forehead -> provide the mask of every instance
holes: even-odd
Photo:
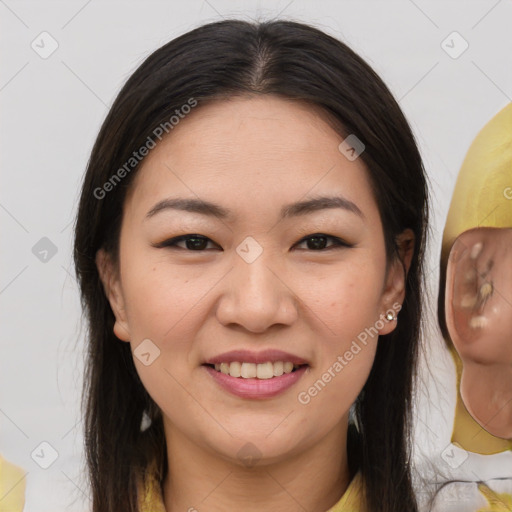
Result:
[[[166,195],[208,198],[220,201],[228,199],[242,207],[252,202],[268,207],[275,202],[278,206],[311,195],[321,195],[338,190],[354,202],[363,203],[363,208],[375,208],[367,171],[362,159],[348,160],[340,151],[338,147],[344,138],[333,126],[320,108],[301,101],[284,99],[274,96],[233,97],[200,105],[180,122],[149,154],[142,163],[131,190],[141,201]]]

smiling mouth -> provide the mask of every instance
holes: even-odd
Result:
[[[238,362],[211,364],[206,363],[202,366],[207,366],[219,372],[236,378],[249,379],[257,379],[266,380],[281,376],[284,374],[292,373],[301,368],[310,366],[306,364],[296,364],[289,362],[275,361],[277,362],[268,362],[256,364],[254,363],[245,363]]]

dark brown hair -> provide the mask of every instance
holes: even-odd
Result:
[[[411,482],[410,463],[412,384],[415,377],[422,304],[424,247],[428,209],[427,187],[422,161],[411,130],[399,106],[383,82],[367,63],[342,42],[309,25],[285,20],[257,22],[226,20],[201,26],[169,42],[151,54],[129,78],[115,100],[102,126],[91,153],[83,183],[76,224],[74,257],[87,324],[88,349],[83,398],[86,455],[92,494],[93,512],[136,512],[136,478],[152,461],[157,460],[163,478],[166,472],[166,447],[161,413],[141,383],[135,368],[129,344],[118,340],[113,333],[114,317],[101,283],[95,261],[97,250],[104,247],[116,261],[124,200],[139,164],[127,170],[126,165],[135,151],[145,145],[156,129],[194,97],[198,110],[205,101],[236,95],[273,94],[284,98],[302,100],[322,109],[328,117],[337,121],[341,138],[353,133],[366,145],[361,157],[366,165],[383,224],[388,262],[397,256],[395,237],[406,228],[412,229],[416,238],[413,258],[406,280],[406,295],[396,329],[379,342],[371,373],[354,407],[358,427],[351,426],[348,447],[350,467],[362,471],[368,510],[375,512],[414,512],[417,508]],[[107,195],[97,193],[124,164],[126,172],[110,188]],[[148,411],[154,422],[142,433],[140,426],[144,409]]]

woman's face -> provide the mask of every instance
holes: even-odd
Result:
[[[376,332],[387,334],[397,323],[385,319],[386,312],[397,310],[403,299],[403,267],[395,261],[387,273],[382,224],[363,160],[349,160],[338,148],[343,139],[310,106],[270,96],[237,98],[197,107],[146,157],[126,200],[120,237],[119,273],[109,271],[101,252],[97,261],[116,317],[115,335],[131,344],[136,368],[145,387],[162,411],[167,434],[174,433],[215,454],[236,461],[241,447],[254,445],[262,461],[277,460],[315,445],[328,434],[345,432],[349,409],[364,385],[373,362],[377,343]],[[298,371],[270,378],[258,378],[289,370],[288,365],[254,365],[251,361],[306,362]],[[234,375],[239,371],[250,378],[230,376],[204,364],[209,361],[224,362]],[[243,354],[222,355],[232,351],[247,351]],[[171,239],[191,235],[172,244]]]

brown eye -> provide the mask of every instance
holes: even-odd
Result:
[[[209,242],[214,243],[209,239],[200,235],[194,234],[186,234],[188,235],[183,235],[169,239],[155,245],[153,247],[162,248],[173,248],[184,249],[190,251],[204,251]],[[184,242],[185,245],[179,245],[177,244]]]
[[[340,248],[345,247],[352,247],[352,245],[348,244],[342,240],[337,237],[332,236],[318,233],[319,234],[315,234],[309,235],[301,240],[298,245],[305,243],[307,244],[307,249],[314,251],[322,251]],[[332,240],[334,243],[327,247],[328,240]]]
[[[208,238],[197,234],[188,234],[169,239],[154,245],[154,247],[161,248],[183,249],[194,252],[206,251],[208,243],[212,243],[218,247],[220,247]],[[306,236],[296,245],[307,244],[305,249],[310,251],[321,252],[334,249],[354,247],[337,237],[318,233]],[[328,245],[330,240],[332,244]]]

